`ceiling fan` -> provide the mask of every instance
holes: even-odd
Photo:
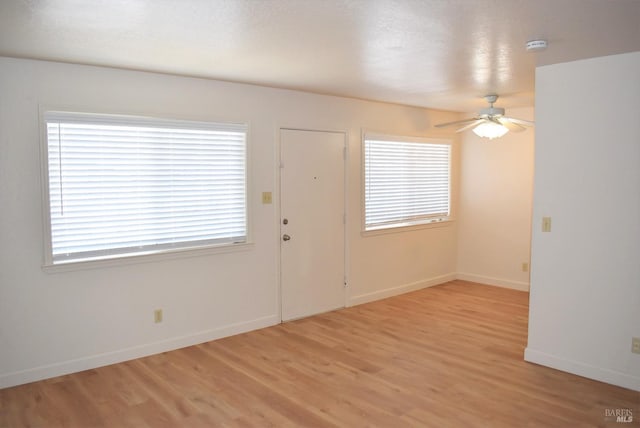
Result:
[[[462,132],[473,128],[473,132],[480,137],[492,139],[501,137],[509,131],[518,132],[522,132],[528,127],[533,126],[534,122],[526,120],[509,117],[504,116],[505,108],[498,108],[493,106],[499,95],[492,94],[484,97],[486,101],[490,104],[489,108],[481,109],[476,117],[462,120],[434,125],[439,128],[454,126],[462,126],[455,132]]]

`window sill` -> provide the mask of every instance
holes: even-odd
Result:
[[[254,243],[240,243],[194,248],[185,248],[159,251],[154,253],[134,254],[128,254],[118,255],[106,258],[72,261],[55,264],[44,264],[41,269],[47,273],[54,273],[122,266],[143,263],[160,262],[160,261],[203,256],[214,254],[220,254],[247,251],[254,249]]]
[[[425,229],[451,227],[453,222],[455,221],[452,217],[445,220],[414,224],[400,225],[391,225],[370,230],[365,230],[361,231],[361,236],[366,237],[388,234],[401,233],[415,231]]]

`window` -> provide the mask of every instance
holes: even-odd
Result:
[[[449,141],[417,139],[413,138],[364,135],[364,198],[365,212],[364,227],[366,231],[415,225],[448,220],[450,215],[450,166],[451,146]]]
[[[246,125],[174,121],[126,116],[112,116],[48,111],[44,116],[46,127],[48,231],[50,240],[45,258],[47,265],[161,252],[173,249],[193,248],[247,242],[246,171]]]

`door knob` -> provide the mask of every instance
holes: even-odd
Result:
[[[288,241],[292,238],[287,234],[284,234],[282,237],[283,241]]]
[[[284,225],[287,225],[288,223],[288,219],[284,218],[286,219],[282,219],[284,220],[282,221]]]

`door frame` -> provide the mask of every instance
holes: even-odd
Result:
[[[282,177],[281,170],[282,148],[282,131],[303,131],[342,134],[344,139],[344,214],[345,218],[343,231],[344,233],[344,279],[345,283],[344,290],[344,307],[347,307],[350,300],[350,293],[351,293],[349,280],[350,276],[349,267],[349,223],[350,215],[348,206],[349,184],[349,179],[350,143],[350,136],[348,131],[343,129],[330,129],[310,128],[280,125],[276,127],[275,134],[276,145],[275,150],[275,163],[277,190],[277,194],[275,200],[277,201],[276,218],[276,240],[277,244],[276,259],[277,289],[276,293],[279,323],[283,323],[282,312],[282,257],[281,250],[282,192]]]

